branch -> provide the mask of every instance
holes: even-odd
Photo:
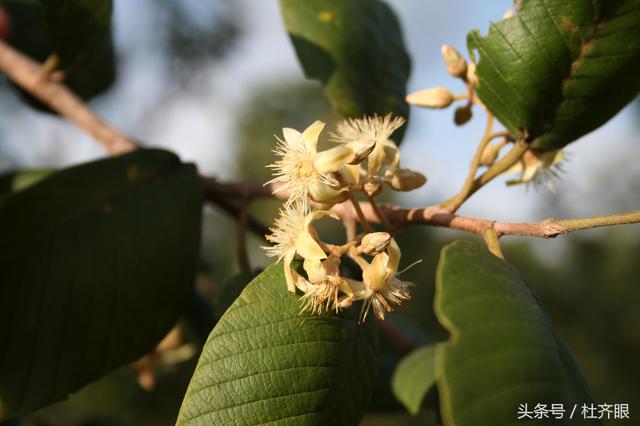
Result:
[[[134,150],[137,146],[134,142],[106,124],[88,107],[86,103],[64,85],[49,78],[49,73],[42,72],[45,68],[40,64],[14,49],[0,39],[0,70],[5,73],[19,86],[59,114],[63,116],[94,137],[105,149],[111,156]]]

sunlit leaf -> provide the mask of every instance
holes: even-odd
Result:
[[[636,96],[640,90],[638,71],[640,67],[640,3],[636,0],[573,0],[567,1],[545,0],[520,0],[516,16],[491,24],[487,37],[482,37],[476,29],[468,37],[469,48],[478,54],[477,74],[480,82],[477,92],[482,101],[514,135],[523,135],[538,149],[556,149],[562,147],[606,122]]]
[[[188,389],[177,421],[178,425],[245,423],[250,424],[316,424],[349,425],[357,424],[367,407],[376,380],[378,344],[373,320],[361,325],[356,322],[357,312],[346,312],[342,314],[327,313],[322,316],[300,313],[299,297],[287,291],[282,264],[276,264],[269,267],[251,282],[226,312],[209,336]]]

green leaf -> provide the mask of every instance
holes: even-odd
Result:
[[[57,172],[28,188],[0,200],[0,325],[0,418],[21,414],[65,398],[71,393],[117,367],[137,359],[151,350],[175,323],[191,293],[198,255],[201,207],[201,188],[195,167],[181,163],[172,153],[156,150],[140,150],[120,157],[88,163]]]
[[[41,62],[48,58],[52,53],[57,53],[60,61],[59,68],[65,72],[64,82],[77,94],[83,98],[88,99],[101,93],[111,86],[116,76],[115,59],[111,30],[112,1],[106,0],[1,0],[0,4],[6,7],[12,23],[9,41],[16,49]],[[22,92],[32,106],[47,110],[45,106],[27,94]]]
[[[32,186],[46,177],[55,171],[55,169],[48,169],[33,169],[6,173],[0,176],[0,199],[10,193],[20,191]]]
[[[476,29],[468,35],[469,48],[480,53],[476,71],[480,82],[477,93],[485,104],[512,134],[523,136],[537,149],[546,150],[561,148],[605,123],[637,95],[640,90],[640,81],[637,77],[640,66],[640,2],[636,0],[575,0],[567,1],[545,0],[520,0],[516,16],[491,24],[487,37],[482,37]]]
[[[409,108],[405,101],[406,86],[410,70],[410,59],[405,49],[400,25],[394,13],[387,4],[379,0],[280,0],[284,22],[307,78],[320,80],[325,88],[325,94],[340,114],[347,117],[360,117],[365,114],[383,114],[390,113],[408,118]],[[396,138],[401,139],[401,130]]]
[[[305,425],[316,424],[349,425],[357,424],[367,407],[376,379],[378,346],[374,321],[368,321],[364,326],[357,323],[357,312],[348,311],[338,316],[328,313],[320,316],[300,313],[299,296],[287,291],[282,263],[269,267],[249,284],[220,320],[209,337],[190,383],[178,417],[177,425],[246,423],[251,425],[260,423]]]
[[[435,372],[435,346],[430,345],[416,349],[407,356],[400,362],[395,371],[392,380],[392,388],[397,399],[402,402],[411,414],[416,415],[420,410],[423,401],[428,391],[434,386],[436,381]]]
[[[593,403],[588,386],[571,353],[552,326],[545,312],[521,276],[511,265],[488,252],[485,248],[467,241],[457,241],[443,249],[437,272],[435,310],[440,321],[451,334],[450,340],[436,346],[436,373],[442,418],[447,425],[483,425],[488,423],[499,425],[516,423],[519,404],[527,403],[531,411],[537,403],[547,404],[562,403],[568,415],[575,404]]]

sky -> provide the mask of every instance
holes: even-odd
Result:
[[[162,22],[154,11],[154,0],[116,1],[114,21],[115,41],[119,56],[119,79],[111,90],[91,105],[115,127],[150,146],[161,147],[174,151],[185,161],[194,161],[203,173],[229,179],[233,174],[234,118],[246,105],[247,98],[264,86],[283,81],[302,81],[304,77],[282,24],[277,0],[236,0],[232,3],[240,15],[242,33],[233,50],[221,61],[213,61],[198,69],[194,84],[177,91],[167,90],[174,84],[157,28]],[[556,193],[505,187],[503,178],[486,187],[462,207],[464,214],[511,221],[533,221],[545,218],[544,201],[561,200],[569,213],[577,215],[593,215],[613,212],[612,208],[638,208],[633,199],[621,202],[611,195],[623,190],[632,176],[640,176],[640,164],[628,162],[628,150],[638,146],[638,112],[628,107],[607,124],[568,148],[569,156],[562,179],[556,183]],[[390,4],[398,14],[413,63],[409,91],[442,85],[460,93],[462,84],[448,76],[440,55],[440,46],[447,42],[465,53],[466,34],[474,27],[485,33],[491,20],[499,20],[512,3],[507,0],[474,1],[456,0],[437,2],[418,0],[389,0]],[[475,120],[462,127],[453,126],[453,110],[435,111],[414,108],[402,149],[403,166],[422,171],[430,179],[425,187],[400,199],[407,206],[425,205],[453,195],[463,183],[470,159],[483,131],[485,119],[477,108]],[[0,102],[0,168],[63,167],[105,156],[99,146],[72,125],[54,117],[32,112],[7,94]],[[202,6],[201,0],[188,0],[188,6],[198,17]]]

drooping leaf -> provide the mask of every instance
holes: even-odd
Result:
[[[60,62],[58,68],[64,72],[64,81],[73,91],[84,99],[88,99],[101,93],[113,84],[116,73],[114,52],[111,29],[112,0],[2,0],[0,3],[6,7],[12,23],[9,41],[16,49],[41,62],[45,61],[51,54],[56,53]],[[27,94],[23,93],[31,105],[47,110],[45,106]]]
[[[397,399],[402,402],[410,413],[415,415],[419,412],[426,394],[435,384],[436,379],[435,374],[435,345],[429,345],[417,349],[412,352],[400,362],[395,371],[392,380],[392,388]]]
[[[410,70],[410,59],[405,49],[400,25],[391,8],[381,0],[280,0],[284,22],[306,76],[321,81],[325,88],[326,95],[339,113],[346,117],[360,117],[365,114],[385,114],[390,112],[407,118],[409,110],[405,100],[407,82]],[[401,129],[397,135],[397,141],[401,140]]]
[[[380,346],[379,365],[379,371],[376,385],[368,411],[370,413],[387,413],[400,411],[404,408],[395,395],[392,385],[392,378],[398,366],[406,356],[418,347],[432,343],[432,339],[413,321],[398,311],[386,317],[384,321],[378,321],[378,326]]]
[[[531,411],[536,404],[562,404],[568,415],[575,404],[593,403],[588,386],[570,351],[552,326],[545,312],[519,273],[508,263],[494,256],[483,247],[467,241],[456,241],[443,249],[437,273],[435,309],[439,319],[451,334],[450,340],[436,346],[436,373],[442,418],[447,425],[484,425],[489,421],[497,425],[516,423],[519,404],[527,404]],[[584,420],[584,424],[601,424],[596,420]]]
[[[216,325],[205,346],[189,386],[178,417],[177,425],[245,423],[250,424],[268,423],[276,425],[287,424],[305,425],[316,424],[348,425],[357,424],[367,407],[376,378],[378,344],[372,320],[361,326],[356,321],[357,313],[348,312],[338,315],[327,313],[322,316],[300,313],[299,297],[287,291],[282,264],[274,264],[259,275],[249,284]]]
[[[468,35],[468,47],[479,54],[477,73],[480,83],[476,93],[513,135],[524,135],[536,148],[544,150],[560,148],[605,123],[640,92],[640,81],[637,77],[640,66],[640,2],[636,0],[571,0],[567,1],[547,0],[520,0],[516,16],[491,24],[487,37],[482,37],[476,29]]]
[[[0,418],[24,413],[59,400],[106,373],[149,352],[174,324],[191,294],[198,254],[202,194],[195,167],[181,163],[172,153],[156,150],[141,150],[120,157],[79,165],[53,174],[33,186],[3,198],[0,202],[0,330]]]

